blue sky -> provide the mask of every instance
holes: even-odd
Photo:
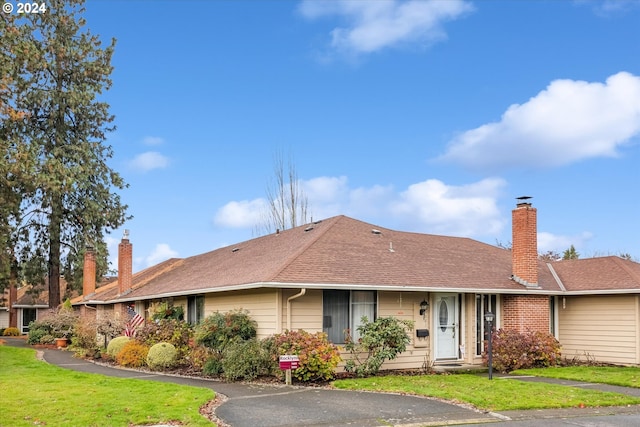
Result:
[[[491,244],[511,242],[510,213],[518,196],[529,195],[538,211],[539,251],[562,251],[573,244],[583,257],[626,252],[640,258],[640,193],[640,1],[381,1],[93,1],[87,2],[87,27],[105,39],[117,38],[112,89],[104,95],[116,117],[117,130],[107,138],[116,153],[110,164],[131,186],[120,194],[134,218],[123,227],[130,230],[136,271],[171,257],[186,257],[253,238],[277,151],[291,152],[314,219],[343,214],[384,227],[410,231],[471,237]],[[122,229],[109,236],[113,261]]]

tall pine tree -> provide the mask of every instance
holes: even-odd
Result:
[[[49,307],[56,307],[61,303],[60,282],[63,266],[67,266],[66,275],[70,283],[78,283],[77,276],[83,272],[76,267],[87,242],[103,250],[98,255],[105,259],[104,234],[122,225],[126,218],[126,209],[116,191],[127,186],[119,175],[106,164],[113,154],[112,148],[105,143],[107,133],[114,129],[108,103],[99,100],[100,95],[111,86],[111,60],[116,40],[103,48],[99,37],[85,29],[84,0],[50,0],[44,13],[21,15],[16,19],[4,19],[4,31],[0,33],[1,61],[12,60],[11,64],[0,64],[0,68],[10,68],[12,94],[7,102],[22,116],[10,126],[11,136],[28,158],[19,184],[14,185],[20,195],[20,210],[15,224],[9,224],[15,256],[33,279],[46,273],[49,289]]]

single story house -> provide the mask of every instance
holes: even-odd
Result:
[[[344,344],[344,329],[355,331],[364,315],[370,319],[389,316],[415,321],[411,345],[401,356],[385,365],[385,369],[419,368],[431,364],[481,364],[487,325],[483,319],[486,312],[494,312],[496,328],[550,332],[559,338],[566,357],[589,357],[604,361],[626,364],[640,364],[640,264],[616,257],[609,257],[547,263],[539,259],[537,249],[537,210],[523,198],[512,212],[512,251],[466,238],[432,235],[391,230],[344,216],[338,216],[267,235],[185,259],[171,259],[132,275],[132,246],[126,234],[119,246],[119,275],[117,281],[95,288],[95,260],[91,252],[86,253],[84,295],[73,300],[73,305],[88,314],[111,312],[126,313],[127,306],[146,317],[151,303],[163,301],[183,306],[189,322],[195,323],[214,312],[244,309],[257,321],[259,339],[288,330],[324,331],[333,343]]]

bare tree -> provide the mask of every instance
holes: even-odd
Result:
[[[268,233],[295,227],[309,222],[309,214],[308,199],[301,186],[293,159],[290,154],[285,162],[283,151],[278,151],[274,157],[274,175],[267,185],[266,191],[267,203],[266,211],[263,214],[262,223],[257,227],[258,231],[262,231]]]

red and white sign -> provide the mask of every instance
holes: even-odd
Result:
[[[279,358],[279,366],[280,370],[293,370],[298,368],[299,366],[299,356],[295,355],[281,355]]]

